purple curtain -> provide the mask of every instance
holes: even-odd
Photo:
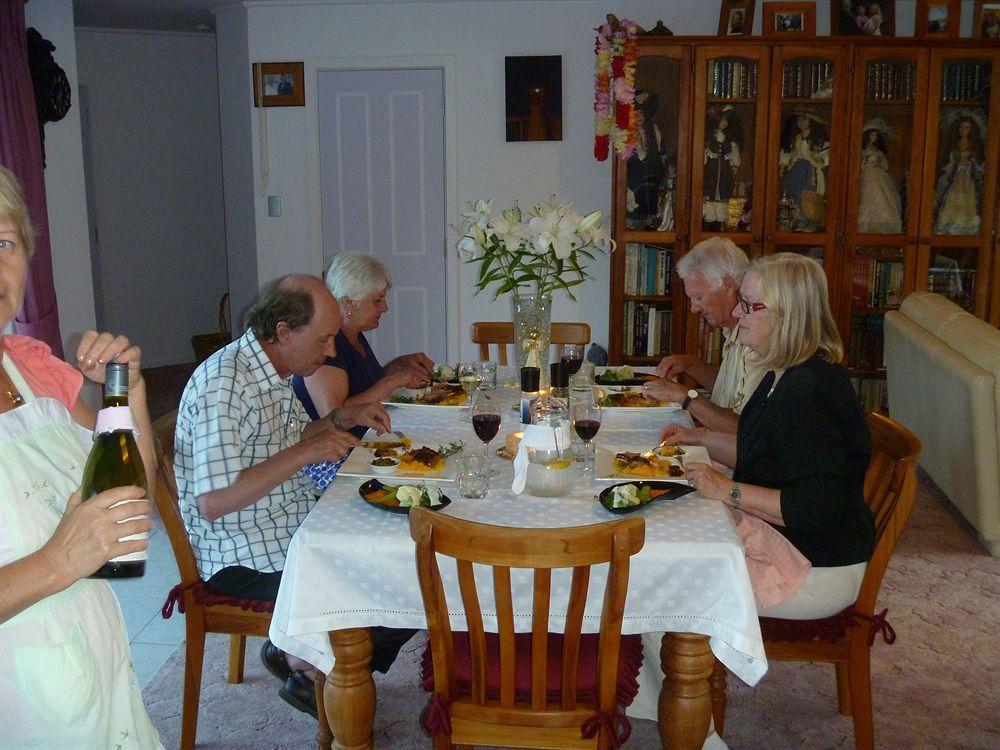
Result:
[[[16,332],[34,337],[48,344],[56,356],[63,357],[51,258],[42,153],[32,81],[29,68],[23,0],[3,0],[0,4],[0,162],[17,176],[24,188],[28,207],[37,237],[37,247],[29,268],[23,307],[12,324]]]

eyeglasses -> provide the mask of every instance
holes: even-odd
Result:
[[[761,310],[767,309],[767,306],[761,302],[750,302],[743,296],[741,292],[738,292],[738,301],[744,313],[748,315]]]

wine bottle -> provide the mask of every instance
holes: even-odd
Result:
[[[103,406],[98,414],[93,445],[84,470],[81,492],[84,502],[106,490],[123,486],[137,486],[146,488],[146,475],[134,434],[134,421],[128,402],[128,364],[112,362],[107,365]],[[144,575],[147,554],[145,550],[113,558],[92,574],[90,578],[130,578]],[[121,540],[146,539],[148,532],[126,536]]]

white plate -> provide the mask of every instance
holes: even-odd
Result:
[[[616,413],[645,412],[663,412],[676,411],[681,408],[681,404],[674,402],[668,402],[663,405],[659,406],[625,407],[602,407],[600,408],[612,410]],[[595,402],[612,393],[630,391],[641,392],[642,386],[632,387],[626,387],[616,386],[610,388],[606,386],[594,386],[593,391]]]
[[[338,471],[338,476],[347,476],[369,478],[375,478],[390,483],[399,478],[416,479],[431,481],[455,481],[457,473],[457,467],[454,455],[446,457],[444,468],[436,472],[417,472],[407,471],[400,467],[394,475],[376,474],[369,465],[374,456],[373,450],[361,446],[354,448],[347,459]],[[415,440],[410,448],[418,448],[425,444]],[[438,446],[428,446],[436,449]],[[373,439],[366,436],[366,440]]]
[[[429,409],[438,410],[455,410],[468,409],[468,396],[462,404],[454,405],[426,404],[412,403],[400,403],[391,401],[387,399],[381,403],[387,406],[392,406],[402,408]],[[419,389],[399,388],[392,392],[389,398],[396,396],[415,396],[424,393],[426,389]]]
[[[631,475],[617,471],[614,465],[614,458],[617,453],[624,452],[642,452],[650,450],[652,446],[646,445],[642,446],[622,444],[598,445],[595,451],[595,478],[599,480],[618,480],[627,479],[657,481],[676,481],[688,483],[684,476],[674,477],[670,476],[654,477]],[[707,449],[702,446],[681,446],[685,452],[684,456],[674,457],[660,457],[669,458],[672,462],[679,463],[683,468],[683,462],[689,460],[706,463],[710,461]]]

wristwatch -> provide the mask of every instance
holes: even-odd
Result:
[[[691,402],[699,397],[699,391],[694,389],[690,389],[687,393],[686,397],[682,403],[682,410],[688,410]]]
[[[730,494],[730,501],[732,506],[736,508],[740,508],[741,498],[741,489],[739,484],[734,483],[731,489]]]

